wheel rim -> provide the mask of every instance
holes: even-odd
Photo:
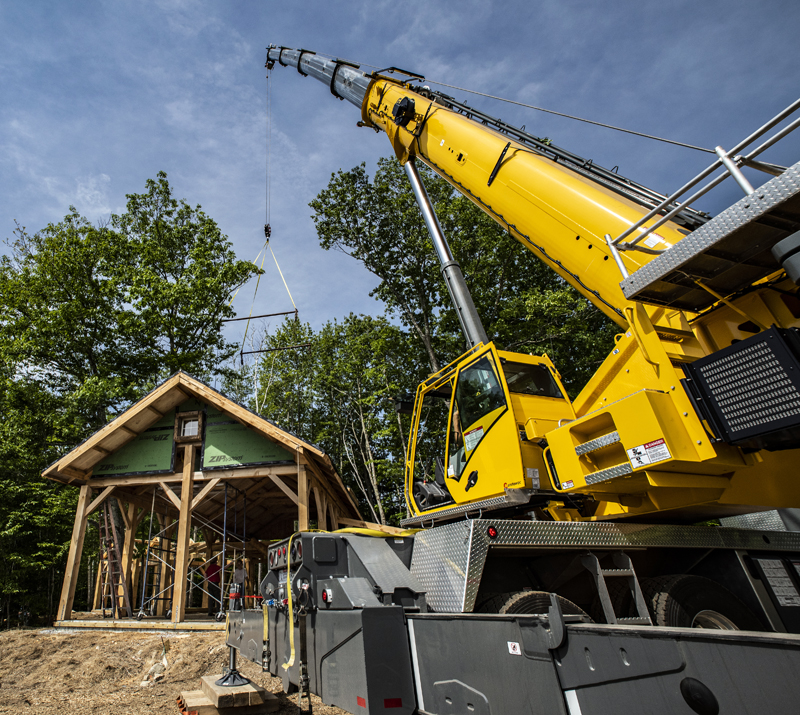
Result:
[[[735,623],[727,617],[720,613],[712,610],[704,610],[697,613],[692,620],[691,627],[696,628],[724,630],[739,630]]]

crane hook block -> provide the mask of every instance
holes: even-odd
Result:
[[[395,124],[399,126],[404,127],[412,120],[415,114],[415,105],[414,100],[408,97],[403,97],[396,102],[393,108],[392,112]]]
[[[271,236],[271,228],[270,224],[265,224],[264,227],[264,234],[266,239],[269,240]]]

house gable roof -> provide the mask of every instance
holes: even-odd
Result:
[[[312,471],[317,472],[330,484],[335,487],[358,515],[358,507],[351,493],[345,486],[328,456],[317,447],[282,429],[270,421],[246,408],[202,382],[183,372],[179,372],[166,380],[120,415],[45,469],[42,476],[62,483],[78,485],[87,484],[92,477],[92,469],[108,456],[133,440],[159,420],[186,401],[193,398],[212,406],[259,434],[279,444],[297,455],[297,459],[308,464]]]

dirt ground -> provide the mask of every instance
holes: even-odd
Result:
[[[181,691],[199,690],[201,675],[220,674],[229,661],[223,633],[199,634],[148,634],[132,632],[59,632],[32,629],[0,632],[0,713],[87,715],[91,714],[150,715],[154,713],[179,713],[176,701]],[[278,696],[282,703],[278,715],[295,715],[297,711],[297,695],[283,695],[280,679],[265,674],[254,664],[239,658],[239,671]],[[313,710],[320,715],[348,715],[344,710],[323,705],[314,695]],[[163,648],[161,640],[170,642],[162,681],[152,682],[153,675],[161,669]]]

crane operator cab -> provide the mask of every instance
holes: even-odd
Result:
[[[499,351],[491,344],[476,346],[421,384],[417,391],[413,415],[406,472],[406,492],[412,514],[418,516],[460,506],[473,504],[477,510],[489,500],[505,497],[513,490],[526,490],[525,496],[554,494],[544,464],[545,434],[563,422],[575,419],[575,413],[549,357]]]

